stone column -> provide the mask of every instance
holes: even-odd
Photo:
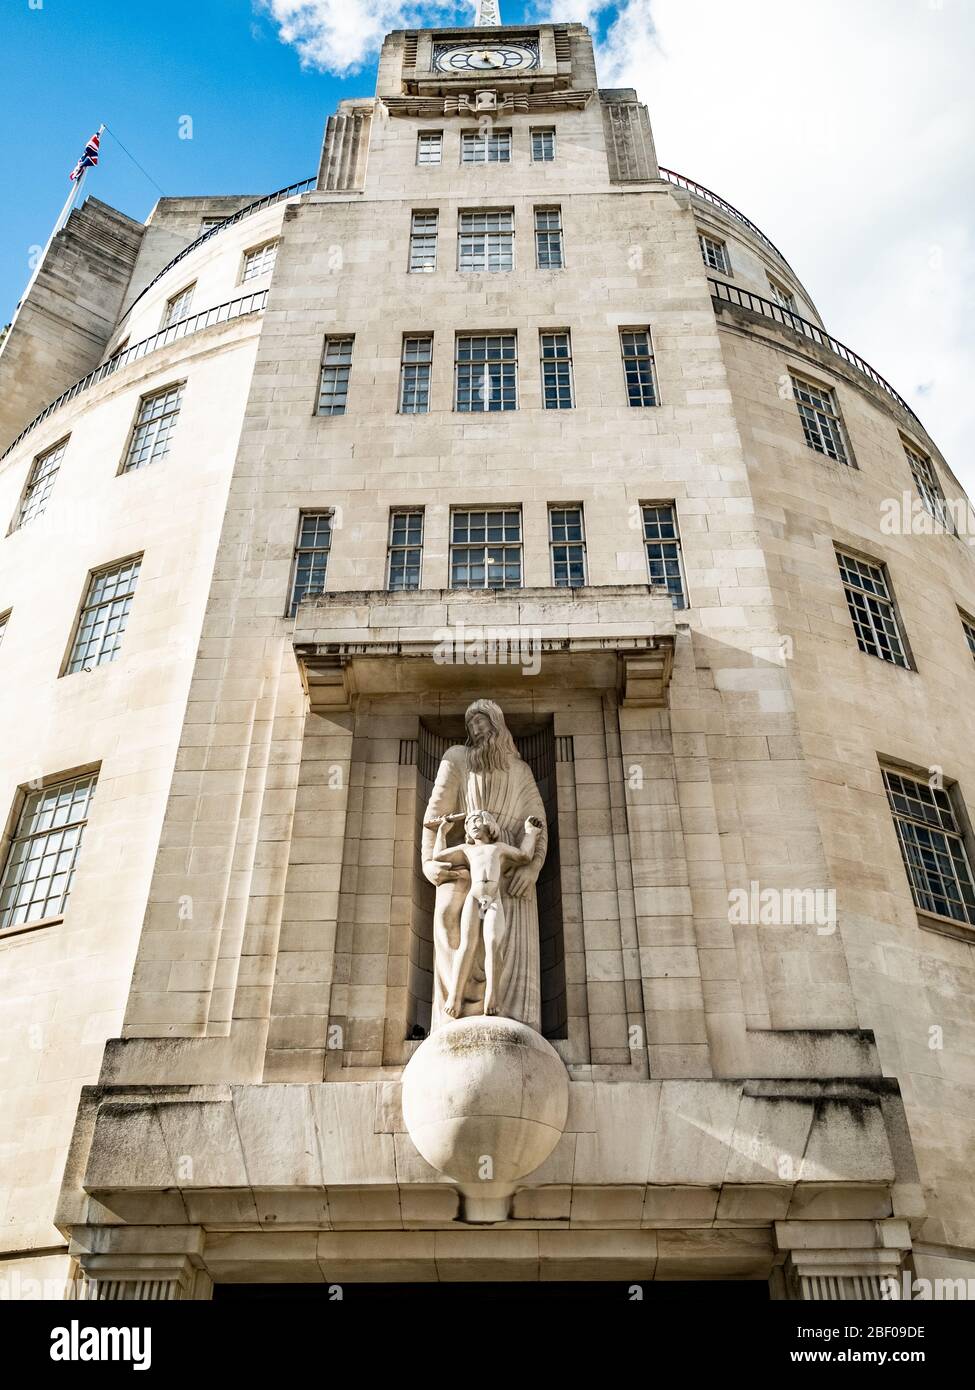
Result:
[[[887,1298],[886,1283],[891,1278],[899,1283],[905,1257],[912,1246],[907,1222],[897,1218],[877,1221],[788,1221],[775,1223],[776,1244],[785,1255],[780,1274],[773,1281],[773,1297],[800,1301],[881,1300]]]
[[[68,1252],[77,1260],[81,1278],[78,1297],[93,1301],[137,1300],[144,1301],[210,1300],[212,1294],[212,1280],[202,1266],[203,1231],[197,1227],[124,1227],[115,1228],[75,1227]]]

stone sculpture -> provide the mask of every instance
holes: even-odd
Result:
[[[464,714],[469,743],[449,747],[444,754],[425,813],[421,853],[424,874],[437,888],[434,916],[434,987],[431,1029],[435,1030],[447,1020],[493,1012],[521,1022],[539,1032],[541,1019],[540,958],[536,882],[545,858],[547,839],[543,803],[532,773],[518,753],[500,707],[491,700],[477,700]],[[448,826],[483,812],[497,828],[497,844],[514,849],[500,875],[499,905],[491,923],[495,966],[490,1008],[486,1008],[485,933],[463,933],[462,917],[472,882],[465,854],[451,854],[444,837]],[[532,831],[530,849],[525,832],[529,820]],[[471,958],[458,975],[466,953]],[[452,988],[459,978],[459,994]]]
[[[446,749],[425,813],[421,854],[424,875],[437,886],[434,919],[434,987],[431,1036],[419,1046],[403,1074],[402,1099],[404,1120],[416,1148],[429,1164],[459,1184],[463,1221],[489,1223],[506,1220],[517,1183],[544,1163],[562,1136],[568,1107],[568,1075],[558,1055],[540,1033],[541,1000],[536,882],[547,851],[547,831],[541,797],[532,773],[518,753],[499,705],[483,698],[470,705],[465,714],[468,743]],[[447,845],[447,835],[464,823],[465,843]]]

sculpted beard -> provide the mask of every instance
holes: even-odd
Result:
[[[483,772],[495,770],[506,770],[513,758],[518,756],[511,734],[503,723],[498,727],[487,711],[477,711],[486,714],[491,721],[491,730],[479,736],[468,731],[467,758],[468,769],[473,772]]]

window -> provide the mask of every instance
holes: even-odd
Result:
[[[429,408],[433,339],[430,335],[404,337],[402,346],[399,409],[402,414],[427,413]]]
[[[294,616],[300,602],[309,597],[314,597],[324,592],[332,530],[332,512],[302,512],[295,552],[292,588],[288,615]]]
[[[0,879],[0,930],[62,915],[67,905],[81,842],[97,780],[95,774],[87,774],[27,792]]]
[[[201,223],[201,233],[210,230],[222,225],[228,219],[221,217],[205,217]]]
[[[159,460],[168,454],[171,437],[181,407],[182,384],[176,384],[141,399],[133,432],[121,472],[132,471]]]
[[[680,542],[675,503],[655,503],[642,505],[642,522],[650,585],[666,588],[671,597],[674,608],[682,609],[688,606],[684,582]]]
[[[797,305],[794,295],[785,287],[768,275],[769,292],[770,298],[781,307],[793,313],[797,312]]]
[[[620,330],[621,348],[628,403],[632,407],[647,407],[657,405],[658,401],[655,380],[654,362],[649,329]]]
[[[899,627],[892,595],[884,568],[841,552],[837,552],[837,560],[853,625],[860,650],[907,669],[910,669]]]
[[[699,232],[699,242],[703,260],[708,267],[723,274],[731,275],[730,263],[726,243]]]
[[[36,457],[33,462],[12,529],[15,530],[44,512],[69,440],[65,439]]]
[[[549,529],[553,585],[557,587],[578,587],[586,584],[586,560],[583,511],[581,506],[549,506]]]
[[[532,128],[531,133],[532,162],[550,162],[555,160],[555,128]]]
[[[412,273],[432,273],[436,268],[438,222],[438,211],[416,211],[412,213],[408,271]]]
[[[458,336],[456,341],[455,386],[455,409],[461,412],[514,410],[517,404],[516,391],[517,356],[516,335],[498,335]]]
[[[561,215],[560,208],[536,208],[534,213],[535,223],[536,258],[538,268],[562,268],[564,264]]]
[[[461,135],[461,160],[462,164],[507,163],[511,162],[511,131],[489,129],[463,131]]]
[[[541,332],[539,336],[543,401],[543,409],[568,409],[574,406],[570,333],[566,332]]]
[[[120,649],[141,566],[141,557],[135,557],[93,573],[90,579],[65,674],[88,670],[114,660]]]
[[[831,389],[816,386],[793,375],[791,380],[807,446],[839,462],[852,467],[846,448],[843,429],[835,394]]]
[[[939,482],[931,459],[902,440],[903,446],[918,494],[927,512],[947,531],[954,531],[948,511],[944,495]]]
[[[195,288],[195,283],[188,286],[167,301],[161,325],[163,329],[184,318],[188,315]]]
[[[883,779],[916,909],[975,926],[975,889],[970,861],[950,792],[909,774],[884,768]]]
[[[441,131],[434,132],[422,132],[418,133],[416,161],[417,165],[439,165],[442,161],[442,149],[443,135]]]
[[[460,589],[499,589],[520,587],[522,582],[521,512],[518,508],[501,510],[454,511],[451,520],[450,587]]]
[[[275,263],[278,247],[278,240],[273,240],[245,252],[243,269],[241,280],[245,282],[271,272]]]
[[[390,517],[388,552],[388,589],[392,591],[418,590],[420,586],[424,515],[423,510],[392,510]]]
[[[510,271],[513,267],[513,211],[506,210],[490,212],[473,211],[460,213],[458,227],[458,270],[471,272],[485,271],[492,272]]]
[[[959,613],[968,646],[973,658],[975,658],[975,620],[967,616],[963,613]]]
[[[324,350],[317,413],[321,415],[342,415],[346,412],[354,336],[327,336]]]

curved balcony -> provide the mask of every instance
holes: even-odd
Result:
[[[836,355],[865,376],[910,415],[925,434],[926,430],[916,413],[890,383],[858,354],[818,326],[779,304],[730,283],[709,277],[708,282],[713,300],[732,304],[770,319],[792,330]]]
[[[0,455],[0,463],[39,425],[69,402],[123,367],[149,354],[206,328],[264,310],[269,292],[265,289],[224,303],[178,321],[116,354],[69,388],[42,410],[20,433]]]
[[[116,330],[123,324],[144,295],[168,274],[170,270],[203,244],[239,222],[277,203],[298,196],[315,186],[316,178],[312,177],[273,192],[247,205],[206,231],[184,248],[148,282],[122,314]]]
[[[692,193],[716,207],[744,225],[795,274],[786,258],[775,244],[748,218],[738,209],[708,188],[670,169],[659,167],[659,173],[663,179]]]

